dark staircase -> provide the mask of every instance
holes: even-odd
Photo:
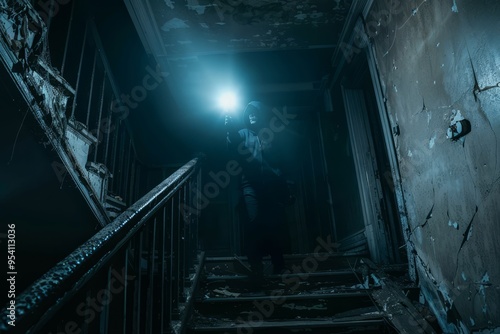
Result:
[[[407,277],[407,265],[396,265],[379,268],[368,259],[356,256],[339,256],[310,254],[286,257],[288,270],[281,275],[272,275],[272,265],[266,260],[263,279],[258,279],[250,273],[244,258],[206,258],[199,284],[193,300],[193,311],[187,327],[187,333],[324,333],[436,333],[434,320],[418,302],[419,291]]]

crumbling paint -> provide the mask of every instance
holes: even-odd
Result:
[[[449,219],[448,226],[452,227],[451,226],[456,229],[458,230],[459,228],[459,224],[456,222],[454,222],[450,220]]]
[[[167,7],[171,8],[169,9],[174,9],[174,5],[172,0],[164,0]]]
[[[488,272],[485,272],[485,273],[482,278],[481,281],[482,284],[489,284],[490,282]]]
[[[196,11],[198,15],[202,15],[204,14],[207,7],[211,7],[216,5],[199,5],[197,1],[195,0],[188,0],[188,4],[187,6],[189,10],[191,10]]]
[[[464,119],[464,117],[462,115],[460,110],[458,110],[452,109],[451,125],[452,124],[454,124],[459,121]]]
[[[488,305],[486,302],[486,287],[490,286],[490,278],[488,274],[488,272],[486,272],[481,279],[481,281],[479,283],[479,295],[482,297],[483,301],[483,306],[481,310],[485,315],[488,311]]]
[[[185,23],[185,21],[178,18],[173,18],[163,24],[161,28],[162,31],[169,32],[170,30],[181,29],[185,29],[190,27]]]
[[[488,311],[488,306],[486,300],[486,287],[490,286],[491,284],[489,278],[488,272],[485,272],[479,283],[480,284],[479,289],[479,293],[482,297],[483,301],[482,313],[486,315]]]
[[[220,48],[233,50],[238,49],[306,47],[312,45],[333,45],[334,34],[328,34],[331,32],[340,31],[343,22],[347,16],[350,2],[346,1],[337,2],[334,10],[328,2],[302,1],[297,0],[289,1],[244,1],[222,0],[214,2],[204,2],[197,0],[186,0],[186,4],[179,6],[180,2],[175,2],[176,6],[175,13],[171,10],[174,6],[174,1],[166,1],[167,11],[163,5],[155,7],[154,15],[158,21],[163,22],[170,19],[175,15],[184,20],[180,25],[171,26],[172,21],[160,28],[165,32],[174,33],[180,28],[190,27],[190,35],[200,37],[199,39],[193,39],[197,52],[210,51],[221,51]],[[296,34],[300,27],[307,29],[314,27],[323,30],[311,37],[306,38],[300,33]],[[178,44],[169,47],[177,54],[193,51],[191,49],[182,49]],[[216,50],[214,45],[206,41],[216,35],[222,41],[220,45]],[[273,37],[277,37],[277,41],[266,41],[261,38],[270,27],[274,28],[266,32]],[[246,41],[237,45],[231,44],[230,39]],[[166,43],[172,39],[172,35],[163,37]],[[211,36],[205,34],[207,29],[214,27],[210,32]],[[227,25],[228,29],[222,29],[218,26]],[[287,39],[292,38],[293,42]]]
[[[230,42],[237,43],[243,43],[249,41],[248,39],[231,39]]]
[[[430,139],[429,144],[429,148],[432,149],[434,147],[436,138],[436,135],[435,135]]]
[[[238,297],[242,294],[241,293],[233,292],[230,291],[226,288],[222,289],[215,289],[212,291],[218,294],[230,297]]]
[[[452,9],[453,12],[458,13],[458,7],[456,3],[456,0],[453,0],[453,4]]]
[[[325,304],[317,304],[313,306],[298,305],[294,303],[287,303],[282,305],[284,306],[282,307],[287,308],[293,310],[293,309],[298,310],[327,310],[327,308]]]
[[[65,114],[68,98],[68,97],[62,94],[60,90],[52,85],[49,80],[43,77],[37,72],[33,70],[29,70],[29,74],[26,75],[31,78],[34,84],[34,89],[36,90],[36,94],[43,97],[43,108],[45,112],[51,115],[53,128],[60,136],[64,135],[66,124],[66,118]]]

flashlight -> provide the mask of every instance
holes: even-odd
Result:
[[[226,115],[232,112],[236,109],[238,101],[237,102],[236,94],[232,91],[227,91],[220,94],[219,99],[219,105]]]

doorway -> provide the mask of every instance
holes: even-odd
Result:
[[[338,187],[334,191],[344,193],[348,198],[337,196],[335,227],[337,231],[339,242],[343,244],[342,249],[360,249],[359,243],[363,241],[373,260],[379,263],[400,263],[403,258],[404,245],[391,164],[389,158],[388,147],[380,113],[371,73],[366,54],[361,52],[345,67],[338,83],[331,88],[331,94],[334,105],[333,111],[335,120],[334,129],[336,139],[340,138],[345,141],[345,147],[339,149],[338,145],[326,143],[344,166],[344,170],[339,170],[338,166],[331,171]],[[351,193],[356,191],[357,197]]]

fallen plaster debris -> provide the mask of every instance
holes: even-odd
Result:
[[[231,297],[235,297],[235,298],[240,296],[240,293],[231,292],[225,289],[214,289],[213,292],[226,296]]]
[[[317,304],[313,306],[297,305],[294,303],[287,303],[282,305],[284,306],[282,307],[287,308],[293,310],[293,309],[298,310],[327,310],[327,307],[323,304]]]

